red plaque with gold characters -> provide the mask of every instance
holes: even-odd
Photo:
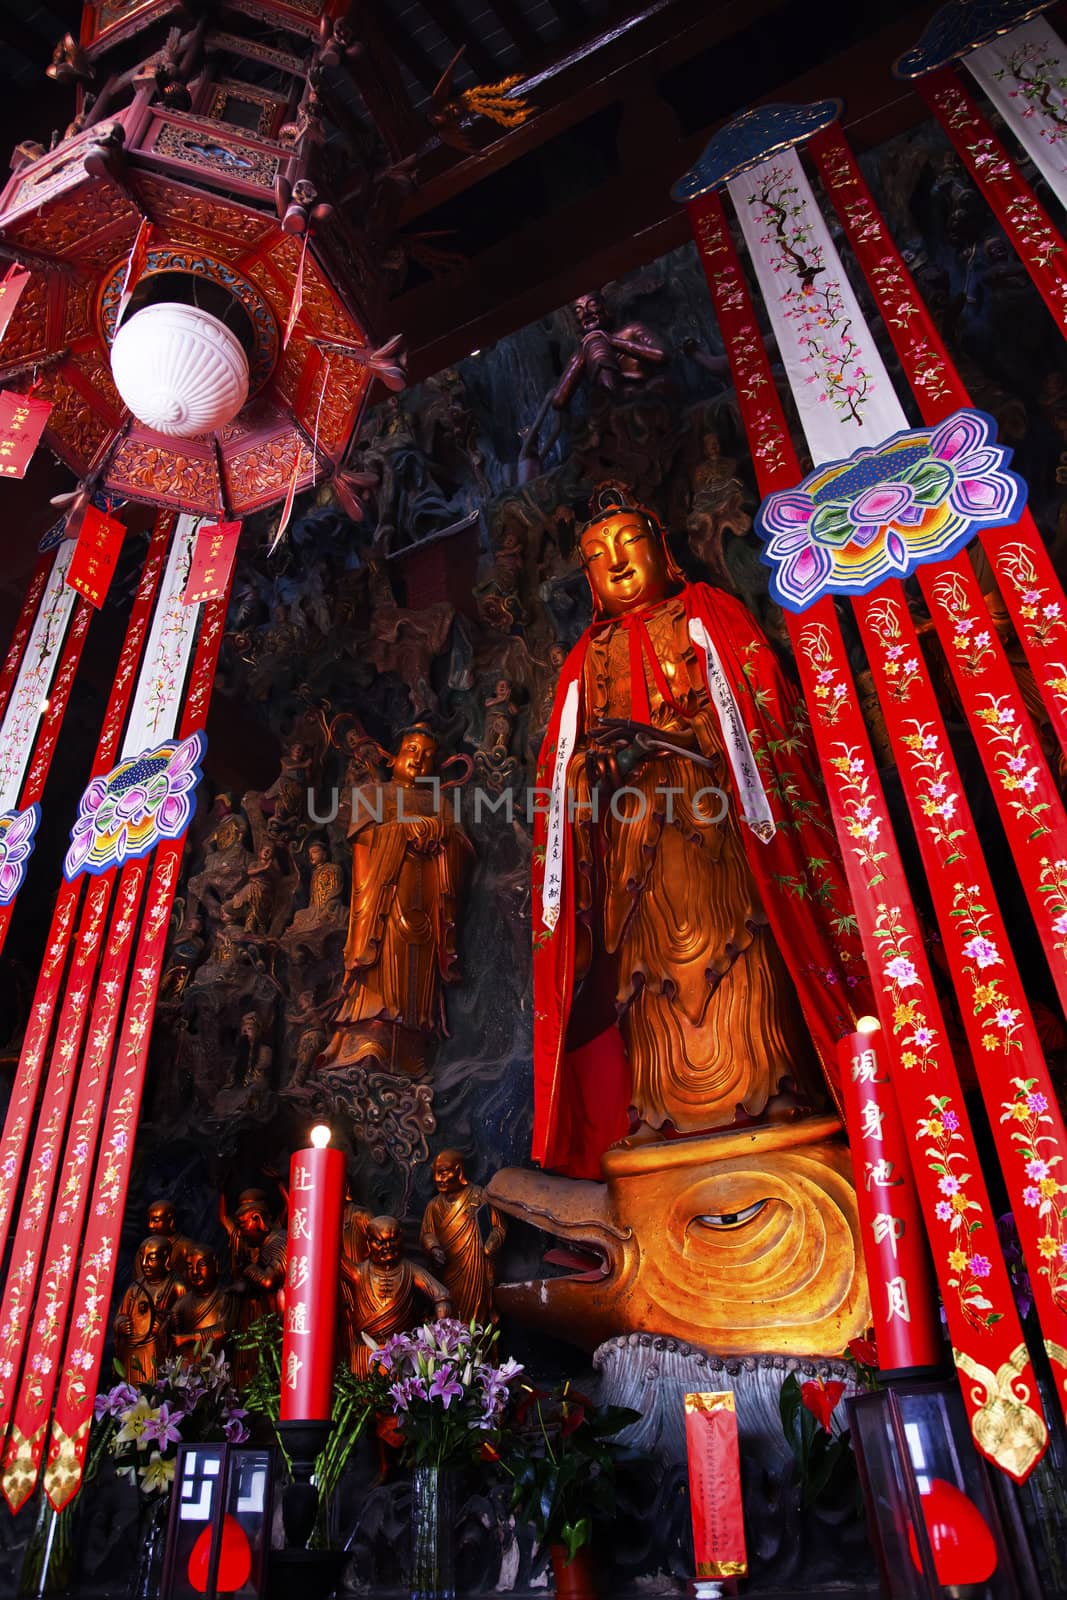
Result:
[[[746,1574],[747,1557],[744,1532],[737,1419],[733,1391],[686,1394],[684,1401],[697,1593],[702,1581]]]
[[[0,392],[0,477],[23,478],[40,440],[52,408],[50,402],[32,396],[4,390]]]
[[[91,506],[85,510],[76,548],[66,579],[67,584],[83,595],[98,609],[106,597],[117,564],[119,553],[126,530],[122,523]]]
[[[227,591],[242,526],[241,521],[231,521],[202,525],[198,529],[183,598],[184,603],[190,605],[218,598]]]

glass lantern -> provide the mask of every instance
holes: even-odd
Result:
[[[939,1599],[947,1595],[959,1600],[1037,1600],[1046,1593],[1038,1580],[1025,1541],[1012,1536],[1012,1503],[998,1482],[1003,1476],[980,1456],[971,1439],[965,1408],[955,1380],[898,1384],[850,1399],[846,1402],[871,1535],[887,1600]]]
[[[183,1444],[178,1450],[160,1600],[219,1600],[223,1595],[258,1600],[265,1594],[272,1514],[272,1452],[267,1448],[237,1447],[221,1444]]]

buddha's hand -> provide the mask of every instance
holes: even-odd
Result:
[[[118,1336],[124,1338],[132,1338],[133,1330],[132,1318],[127,1315],[118,1315],[115,1320],[115,1331]]]

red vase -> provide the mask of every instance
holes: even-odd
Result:
[[[591,1547],[587,1545],[581,1546],[571,1561],[567,1561],[567,1553],[565,1545],[551,1545],[550,1552],[557,1600],[599,1600],[595,1566],[593,1561]]]

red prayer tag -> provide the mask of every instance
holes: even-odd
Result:
[[[195,604],[221,597],[227,590],[242,526],[240,520],[201,525],[196,537],[183,599],[184,604]]]
[[[126,530],[122,523],[91,506],[85,509],[75,551],[65,582],[80,593],[97,608],[101,606],[111,583]]]
[[[0,392],[0,478],[23,478],[40,440],[52,408],[51,402],[7,390]]]
[[[28,271],[13,264],[0,282],[0,340],[3,339],[22,293],[31,275]]]

